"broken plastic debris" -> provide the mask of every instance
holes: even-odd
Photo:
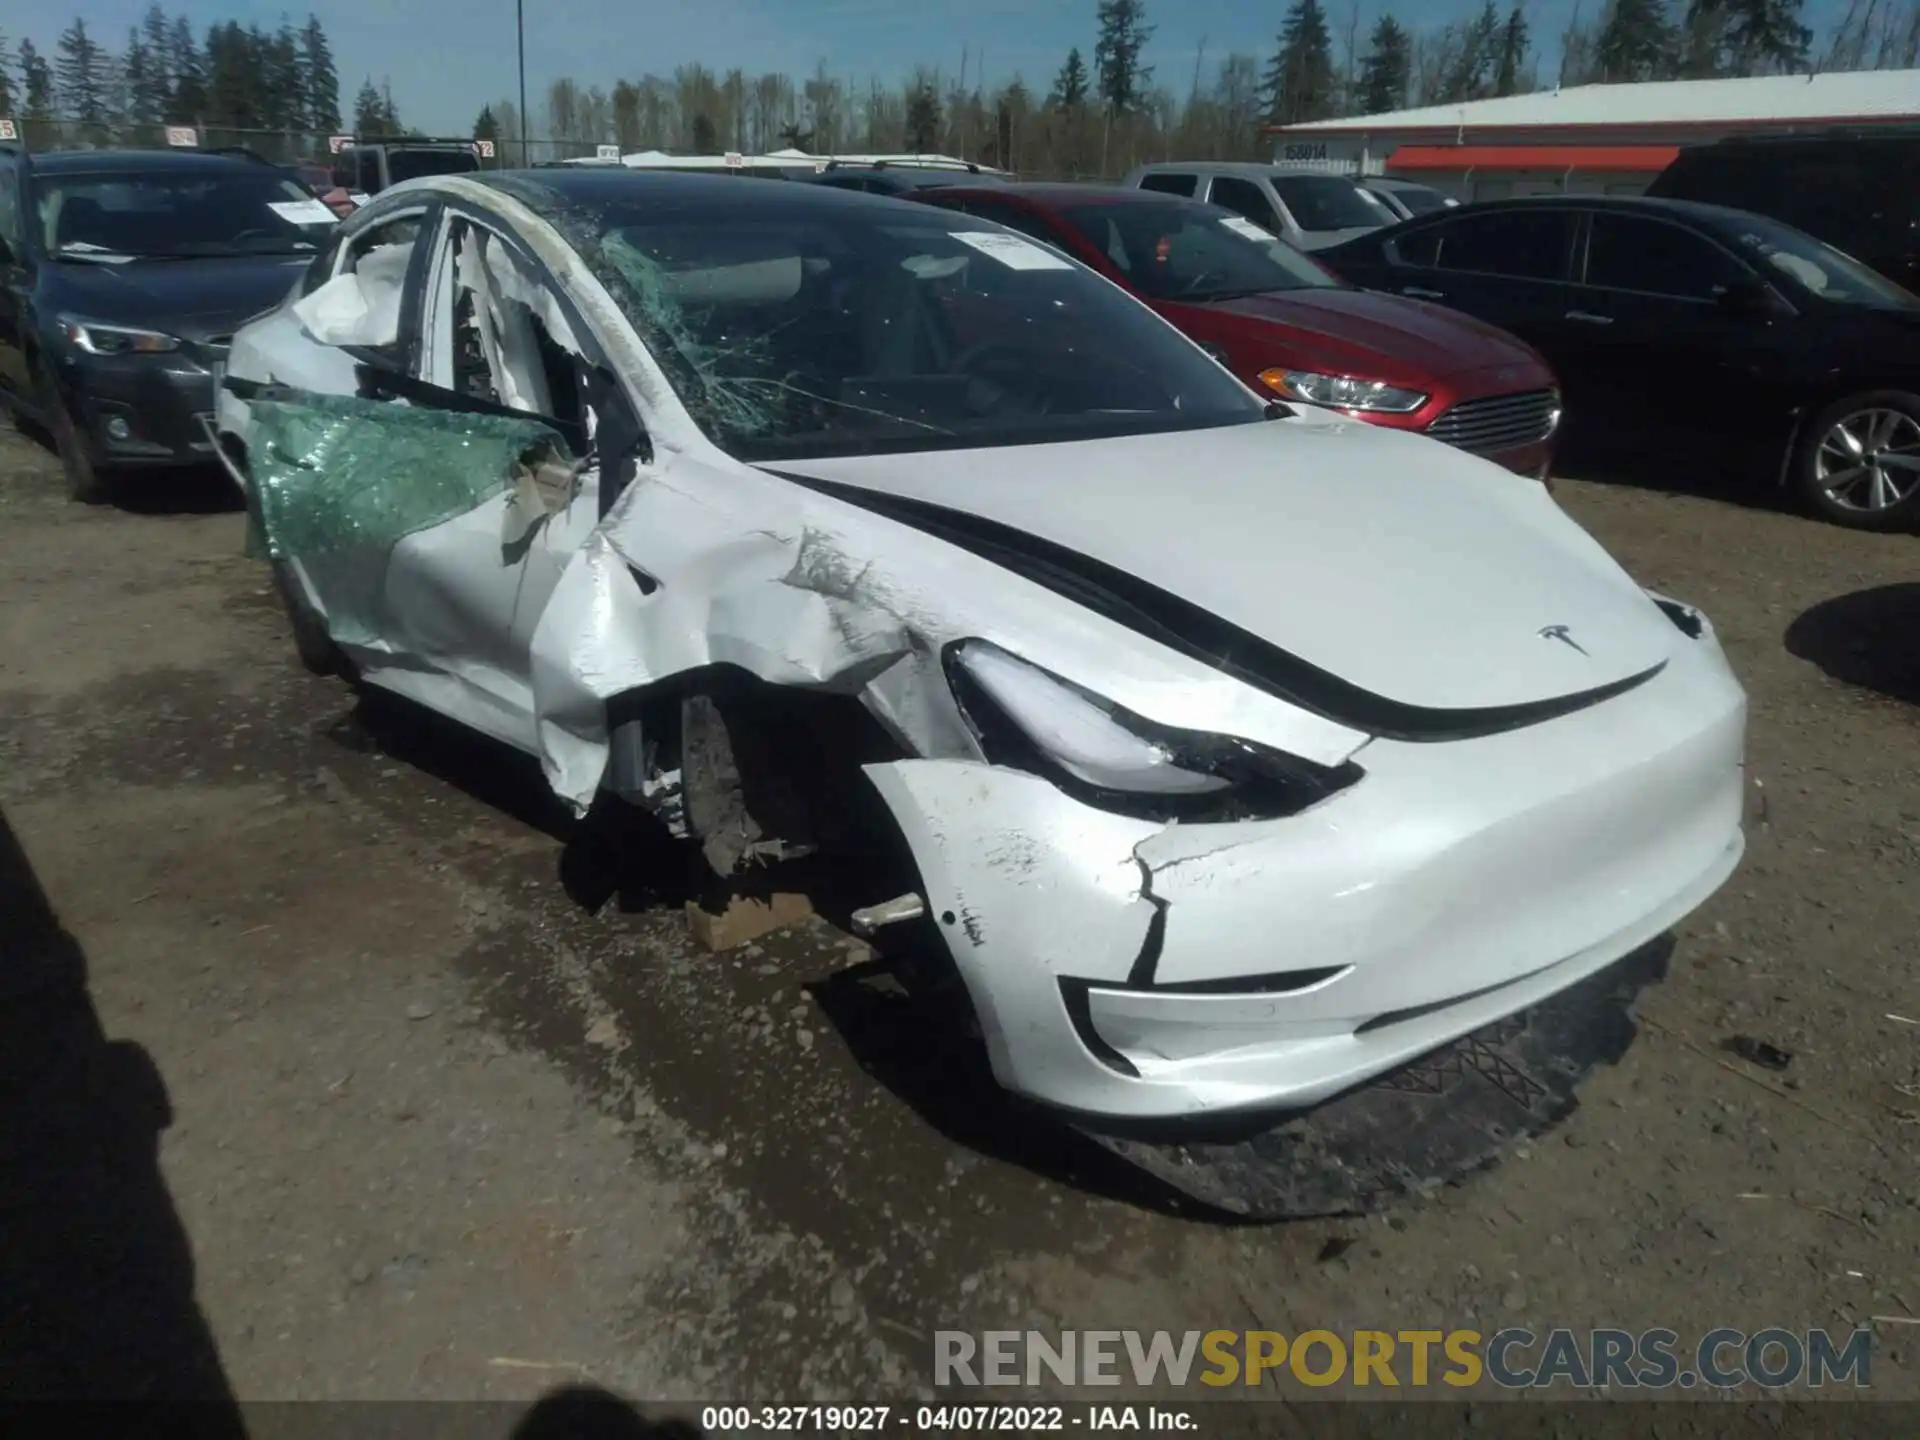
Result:
[[[549,473],[556,464],[570,472],[557,435],[539,420],[470,414],[340,396],[303,394],[296,400],[256,400],[252,406],[253,445],[250,459],[261,533],[249,537],[254,552],[324,568],[336,582],[328,586],[328,631],[342,643],[369,643],[387,627],[382,601],[387,563],[395,543],[475,509],[519,484],[522,471]]]
[[[1722,1048],[1731,1054],[1763,1068],[1775,1071],[1784,1071],[1791,1064],[1793,1054],[1768,1042],[1747,1035],[1735,1035],[1722,1042]]]

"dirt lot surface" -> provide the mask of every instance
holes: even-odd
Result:
[[[1690,1338],[1716,1326],[1852,1327],[1920,1305],[1920,598],[1914,537],[1860,536],[1767,510],[1627,488],[1563,484],[1561,500],[1647,584],[1707,609],[1753,697],[1750,759],[1768,798],[1742,870],[1680,933],[1671,976],[1646,996],[1642,1036],[1566,1124],[1465,1185],[1367,1220],[1233,1227],[1169,1210],[1051,1127],[1008,1112],[971,1051],[934,1039],[886,995],[836,981],[854,952],[822,925],[720,958],[691,950],[667,880],[591,910],[599,880],[530,764],[299,670],[270,590],[217,481],[166,480],[122,508],[68,505],[46,452],[7,433],[0,446],[0,1216],[0,1390],[179,1391],[223,1383],[242,1398],[533,1397],[577,1376],[652,1398],[909,1398],[928,1387],[933,1329],[1667,1326]],[[1920,1330],[1878,1322],[1875,1391],[1914,1397]],[[1785,1070],[1765,1070],[1721,1048],[1737,1035],[1792,1053]]]

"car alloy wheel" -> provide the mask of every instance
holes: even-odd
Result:
[[[1867,514],[1882,514],[1902,505],[1920,489],[1920,420],[1903,410],[1881,406],[1856,410],[1835,420],[1822,435],[1814,455],[1817,485],[1835,508]]]

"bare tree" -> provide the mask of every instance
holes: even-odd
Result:
[[[554,80],[549,87],[547,101],[549,137],[560,146],[574,144],[580,139],[581,97],[577,84],[570,78],[563,77]]]

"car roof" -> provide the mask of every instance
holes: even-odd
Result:
[[[1692,201],[1650,196],[1556,194],[1524,197],[1510,197],[1469,203],[1446,211],[1446,219],[1467,214],[1512,209],[1568,209],[1636,213],[1664,214],[1676,219],[1704,222],[1721,222],[1745,217],[1749,213],[1728,207]]]
[[[476,183],[501,191],[541,212],[567,206],[591,208],[630,203],[641,197],[667,205],[677,200],[709,210],[736,207],[744,213],[804,212],[856,206],[898,207],[899,198],[837,186],[785,181],[747,175],[659,171],[622,167],[556,167],[533,170],[489,170],[406,181],[407,193],[420,193],[451,182]]]
[[[234,171],[284,168],[246,156],[204,153],[188,150],[130,150],[50,151],[27,152],[32,171],[42,175],[147,172]]]
[[[1310,166],[1292,165],[1280,162],[1234,161],[1195,161],[1191,162],[1155,162],[1141,166],[1136,173],[1177,173],[1220,174],[1262,178],[1278,175],[1324,175],[1330,178],[1351,181],[1356,177]]]

